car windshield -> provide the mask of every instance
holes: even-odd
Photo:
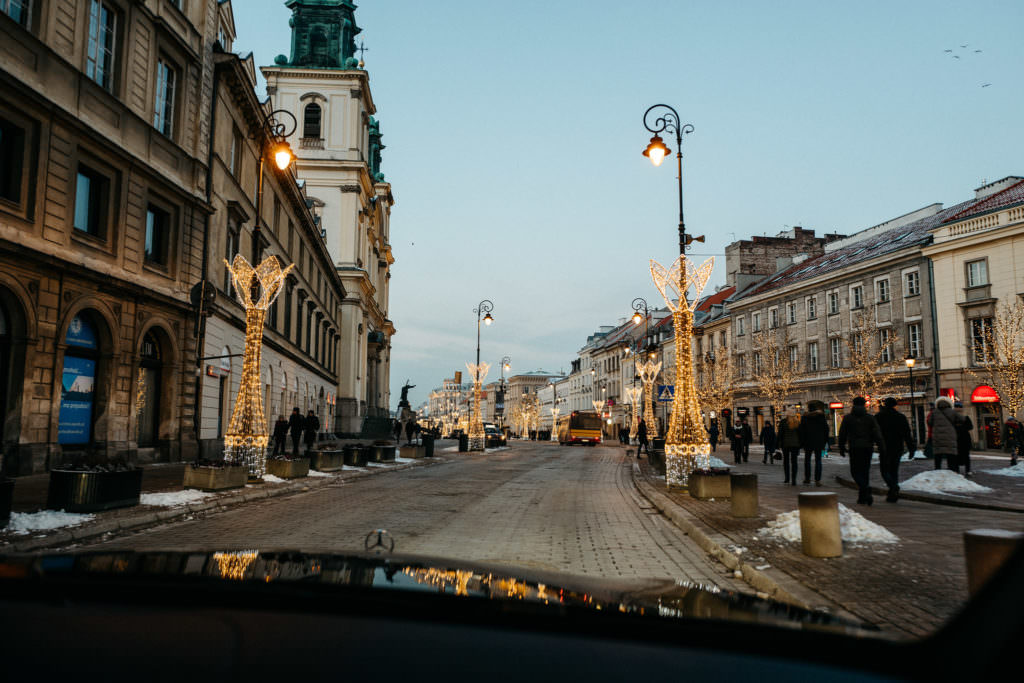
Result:
[[[0,554],[202,550],[211,573],[263,579],[271,552],[310,551],[320,560],[280,560],[299,574],[335,552],[429,557],[496,568],[442,576],[410,562],[403,584],[547,600],[542,574],[703,589],[731,605],[722,618],[743,619],[736,605],[808,624],[825,614],[899,641],[939,632],[1001,562],[990,550],[1024,521],[1024,383],[1024,264],[1024,137],[1020,132],[1023,4],[763,3],[536,3],[280,0],[150,3],[1,1],[0,120]],[[646,594],[618,611],[676,614],[686,600],[675,593],[660,603]]]

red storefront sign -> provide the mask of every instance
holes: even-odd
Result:
[[[829,408],[832,409],[842,409],[845,405],[841,402],[832,402],[830,403],[829,404]]]
[[[987,385],[979,385],[972,393],[970,399],[972,403],[1000,403],[1000,398],[995,389]]]

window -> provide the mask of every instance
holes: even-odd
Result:
[[[818,370],[818,346],[817,342],[808,342],[808,353],[809,369],[813,371]]]
[[[841,343],[839,338],[832,338],[830,341],[830,345],[831,367],[836,368],[840,367],[841,363]]]
[[[987,269],[987,264],[986,260],[983,259],[966,263],[967,275],[967,287],[976,287],[988,284]]]
[[[891,362],[892,358],[892,352],[890,340],[890,329],[881,329],[879,332],[880,360],[885,363]]]
[[[117,18],[114,9],[107,3],[100,0],[89,0],[89,22],[86,67],[86,75],[105,89],[112,92],[114,87],[114,78]]]
[[[905,274],[905,290],[904,295],[907,297],[920,295],[920,276],[918,271],[912,271]]]
[[[810,321],[816,318],[816,297],[811,297],[807,299],[807,317]]]
[[[798,360],[798,347],[795,345],[793,345],[788,347],[789,353],[789,362],[792,367],[796,367]]]
[[[747,373],[746,364],[746,358],[744,354],[740,354],[736,356],[737,362],[737,367],[738,373],[740,377],[746,377]]]
[[[778,308],[773,308],[769,310],[769,328],[772,329],[778,327]]]
[[[726,348],[726,334],[724,330],[719,332],[719,348]]]
[[[168,252],[170,229],[170,214],[166,211],[151,204],[147,208],[146,216],[144,257],[146,262],[161,265],[168,265]]]
[[[745,334],[745,320],[742,316],[736,319],[736,332],[737,336],[741,336]]]
[[[102,174],[80,163],[77,171],[73,225],[74,229],[93,236],[101,238],[105,237],[107,216],[107,205],[109,196],[110,180]]]
[[[851,306],[854,310],[863,307],[863,287],[859,285],[851,288]]]
[[[286,290],[284,297],[285,301],[284,310],[284,328],[283,333],[286,338],[290,338],[291,328],[292,304],[292,297],[291,292]]]
[[[839,314],[839,295],[837,291],[833,291],[828,293],[828,314]]]
[[[760,352],[753,352],[753,362],[754,370],[755,374],[759,374],[762,370],[762,356]]]
[[[238,253],[239,245],[239,234],[236,227],[233,222],[229,220],[226,238],[225,258],[229,263],[233,263],[235,255]],[[225,267],[224,291],[230,295],[232,292],[232,278],[229,269]]]
[[[233,131],[232,138],[229,161],[229,168],[232,175],[238,180],[241,171],[242,151],[243,142],[241,134],[237,127],[233,127]]]
[[[31,0],[0,0],[0,11],[6,14],[19,24],[27,27],[29,24],[31,5]]]
[[[761,312],[756,312],[752,314],[752,326],[754,332],[759,332],[761,329]]]
[[[863,350],[863,337],[861,333],[852,333],[853,347],[855,354],[861,354]]]
[[[303,138],[312,138],[317,139],[321,138],[321,121],[322,113],[320,105],[316,103],[311,103],[305,107],[303,125]]]
[[[912,355],[916,358],[921,356],[921,325],[918,323],[908,325],[907,330],[907,345],[908,353]]]
[[[787,320],[788,324],[796,324],[796,302],[789,302],[787,305]]]
[[[877,297],[879,302],[887,302],[890,300],[889,281],[887,278],[876,281],[876,289]]]
[[[992,350],[991,346],[992,326],[992,318],[978,318],[970,321],[971,331],[971,340],[972,362],[975,365],[981,365],[992,361]]]
[[[0,199],[16,204],[20,204],[23,196],[23,180],[25,149],[25,130],[4,118],[0,118],[0,157],[3,161],[0,165]]]
[[[161,58],[157,64],[156,98],[154,108],[154,127],[166,136],[171,137],[173,133],[173,125],[175,101],[176,71],[172,65],[165,59]]]

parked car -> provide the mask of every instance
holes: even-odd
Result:
[[[494,424],[485,423],[485,447],[491,448],[505,446],[507,442],[505,434]]]

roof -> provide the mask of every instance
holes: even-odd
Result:
[[[969,217],[1024,203],[1024,180],[1021,181],[1003,190],[981,200],[973,203],[956,214],[944,219],[945,223],[957,221]]]
[[[725,300],[734,294],[736,290],[735,286],[728,286],[702,299],[694,310],[696,312],[702,312],[709,311],[712,305],[724,303]]]

